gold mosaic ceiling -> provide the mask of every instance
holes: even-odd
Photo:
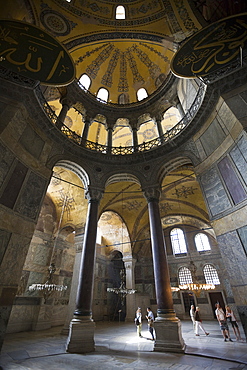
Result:
[[[67,47],[75,63],[76,69],[76,78],[80,78],[85,73],[91,78],[90,92],[96,96],[100,87],[107,89],[109,93],[109,102],[118,103],[120,94],[125,94],[125,101],[131,103],[137,101],[137,90],[144,87],[149,95],[162,85],[170,71],[170,62],[177,48],[179,42],[202,27],[193,14],[187,1],[176,2],[167,0],[133,1],[122,0],[121,4],[125,9],[125,19],[116,20],[116,8],[120,1],[113,0],[109,1],[57,0],[47,0],[23,1],[21,7],[18,0],[14,0],[3,5],[5,9],[1,9],[2,18],[9,18],[10,13],[12,19],[21,20],[32,23],[48,31]]]
[[[109,91],[109,102],[118,103],[120,95],[124,95],[123,102],[137,102],[137,90],[144,87],[149,95],[155,92],[164,82],[170,71],[170,62],[181,42],[209,23],[236,13],[246,11],[246,0],[233,1],[227,0],[197,0],[121,0],[98,1],[78,0],[14,0],[8,1],[0,0],[1,18],[20,20],[34,24],[57,38],[69,51],[74,61],[76,68],[76,78],[80,78],[85,73],[91,78],[90,92],[95,96],[101,86]],[[125,19],[116,19],[116,7],[121,4],[125,10]]]

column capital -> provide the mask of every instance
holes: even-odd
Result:
[[[101,199],[103,195],[103,190],[101,189],[96,188],[92,187],[88,187],[88,188],[85,193],[85,198],[88,199],[89,202],[99,202]]]
[[[132,255],[126,255],[128,256],[123,256],[123,260],[125,267],[126,271],[128,269],[130,269],[135,266],[136,261],[137,260],[133,258]]]
[[[162,113],[163,114],[159,113],[161,114],[156,114],[156,115],[153,119],[156,124],[161,122],[162,121],[164,117],[163,118],[164,114]]]
[[[148,202],[155,201],[159,201],[161,193],[161,189],[159,185],[155,185],[157,186],[154,186],[144,189],[144,195]]]
[[[72,100],[67,97],[63,97],[60,99],[60,103],[64,106],[65,105],[69,107],[70,108],[73,104]]]
[[[87,124],[88,126],[92,126],[91,125],[93,121],[93,119],[89,116],[86,114],[84,115],[82,115],[82,119],[86,125]]]

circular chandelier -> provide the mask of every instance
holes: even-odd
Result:
[[[107,292],[112,292],[120,296],[122,305],[124,305],[124,299],[127,295],[132,294],[133,294],[137,291],[134,289],[127,289],[125,285],[125,273],[123,268],[121,271],[120,269],[120,279],[121,277],[120,286],[117,288],[107,288]]]
[[[48,280],[43,284],[37,283],[39,284],[33,284],[28,288],[30,292],[37,291],[43,291],[44,303],[47,303],[47,300],[52,292],[55,291],[63,291],[67,290],[67,286],[63,285],[58,285],[53,283],[53,274],[55,273],[56,269],[54,262],[53,264],[52,262],[48,269],[49,275]]]

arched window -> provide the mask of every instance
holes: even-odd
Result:
[[[173,252],[176,256],[176,254],[180,254],[187,253],[187,248],[184,236],[183,230],[182,230],[179,228],[175,228],[171,230],[170,234],[172,247],[173,248]]]
[[[108,94],[109,96],[108,90],[104,89],[106,88],[101,88],[98,90],[97,97],[97,98],[103,101],[107,102],[108,100]]]
[[[206,234],[202,233],[197,233],[195,237],[195,243],[197,251],[201,252],[202,251],[206,251],[211,250],[210,243],[209,245],[209,240]]]
[[[116,12],[116,19],[125,19],[125,10],[124,6],[120,5],[118,7],[117,5]]]
[[[84,74],[80,77],[79,82],[86,90],[88,90],[91,84],[91,80],[89,76],[86,74]]]
[[[148,96],[147,92],[145,88],[140,88],[137,92],[137,97],[138,101],[140,101],[148,97]]]
[[[218,285],[220,284],[220,282],[217,271],[212,265],[208,264],[204,266],[203,270],[205,279],[207,284],[211,284]]]
[[[191,272],[187,267],[181,267],[179,270],[178,274],[179,280],[179,285],[190,284],[194,283],[193,282]]]

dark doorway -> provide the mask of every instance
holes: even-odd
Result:
[[[183,299],[185,310],[185,312],[189,314],[190,309],[191,305],[197,306],[195,305],[194,294],[191,292],[184,292],[182,293]]]
[[[225,305],[223,297],[221,292],[210,292],[209,295],[212,308],[214,316],[214,318],[216,318],[215,311],[216,307],[215,306],[216,303],[219,303],[220,305],[223,309],[223,310],[225,309]]]
[[[122,300],[119,294],[112,293],[111,291],[108,295],[108,303],[107,301],[109,316],[111,321],[125,321],[126,311],[126,299]],[[109,287],[119,288],[121,283],[121,270],[125,270],[124,265],[122,252],[116,251],[109,265],[108,273],[109,277]]]

